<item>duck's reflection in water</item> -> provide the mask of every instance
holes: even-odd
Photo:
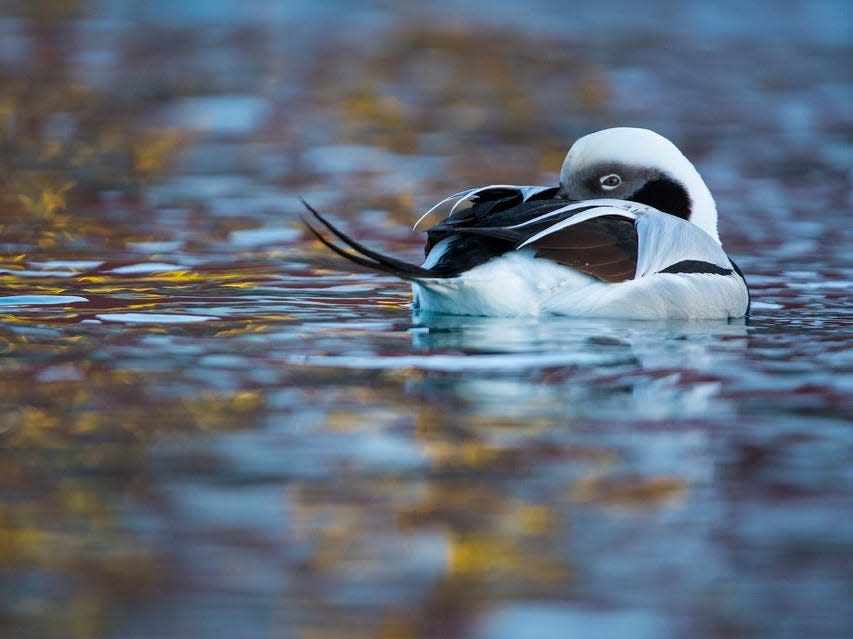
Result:
[[[561,318],[493,318],[415,315],[411,331],[414,346],[424,352],[421,368],[460,374],[440,376],[436,382],[445,388],[452,385],[458,398],[487,413],[523,415],[530,412],[539,413],[546,406],[564,417],[586,417],[618,416],[623,419],[655,419],[726,415],[730,409],[718,395],[723,381],[738,372],[738,361],[746,348],[747,327],[744,320],[720,321],[640,321]]]
[[[710,593],[720,575],[700,571],[701,558],[715,552],[714,528],[700,523],[722,519],[713,498],[715,457],[707,420],[730,410],[719,391],[746,346],[744,322],[632,322],[559,318],[513,319],[415,315],[409,330],[417,353],[326,357],[324,365],[387,369],[394,380],[402,377],[402,397],[393,400],[396,413],[384,426],[373,423],[360,428],[394,434],[418,451],[422,462],[390,475],[363,467],[344,482],[291,482],[288,496],[295,540],[311,540],[295,600],[310,629],[321,632],[328,611],[375,631],[368,617],[415,636],[472,636],[498,622],[520,632],[531,601],[551,601],[549,611],[567,623],[605,603],[609,611],[600,622],[660,604],[658,581],[673,575],[685,589],[670,595],[669,608],[678,610]],[[659,637],[671,635],[674,619],[656,613],[645,620]]]

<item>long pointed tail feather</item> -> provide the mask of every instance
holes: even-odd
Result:
[[[303,217],[303,221],[311,232],[322,243],[334,252],[352,262],[366,268],[392,275],[407,280],[435,277],[429,270],[421,267],[375,251],[349,237],[324,217],[303,199],[302,202],[312,217]],[[325,228],[339,241],[343,243],[345,247],[339,245],[324,236],[320,228]],[[314,220],[323,226],[319,228],[314,224]]]

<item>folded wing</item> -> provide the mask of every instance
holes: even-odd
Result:
[[[325,244],[340,255],[359,265],[410,280],[454,277],[509,252],[526,249],[534,251],[535,257],[550,260],[609,283],[616,283],[660,272],[698,272],[719,273],[733,268],[726,255],[714,240],[695,225],[647,206],[626,200],[599,199],[574,202],[556,197],[557,187],[495,185],[458,193],[445,199],[418,221],[417,228],[434,209],[450,202],[455,202],[443,220],[427,229],[426,261],[421,267],[377,252],[350,238],[306,204],[314,220],[305,219],[309,229]],[[341,244],[325,238],[321,229],[331,233]]]

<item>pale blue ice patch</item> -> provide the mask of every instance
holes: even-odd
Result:
[[[18,295],[14,296],[4,296],[0,297],[0,306],[28,306],[69,304],[89,301],[88,299],[80,296],[58,295]]]
[[[587,365],[604,365],[624,359],[620,356],[576,351],[575,352],[478,354],[458,355],[454,354],[383,356],[373,355],[355,356],[313,355],[289,355],[284,358],[287,364],[371,370],[386,370],[411,369],[453,372],[476,371],[508,371],[557,366]]]
[[[752,301],[751,308],[753,311],[758,310],[779,310],[783,308],[783,305],[773,302]]]
[[[42,262],[29,262],[30,266],[43,269],[54,270],[66,269],[79,271],[95,269],[104,263],[102,260],[51,260]]]
[[[176,251],[182,247],[184,242],[179,240],[177,241],[151,241],[129,242],[127,245],[129,249],[146,253],[156,253]]]
[[[262,228],[247,229],[232,231],[229,235],[229,242],[234,245],[246,248],[250,248],[269,244],[294,242],[300,238],[301,232],[295,228],[287,227],[260,227]]]
[[[485,615],[474,634],[475,639],[563,639],[573,637],[588,639],[608,639],[621,638],[642,639],[665,639],[673,636],[673,630],[665,618],[644,610],[593,610],[564,605],[534,602],[507,605]]]
[[[371,171],[380,172],[391,171],[404,159],[396,154],[380,148],[366,145],[331,145],[309,148],[303,153],[302,160],[313,171],[326,174],[335,174],[359,171]]]
[[[181,314],[139,313],[107,313],[95,315],[98,319],[106,321],[141,324],[177,324],[196,323],[217,320],[220,318],[213,316]]]
[[[62,270],[22,270],[0,269],[0,273],[12,275],[17,277],[40,278],[65,278],[72,277],[78,274],[76,271]]]
[[[166,108],[166,119],[169,124],[189,130],[225,135],[246,135],[262,128],[272,115],[272,107],[267,99],[249,94],[235,94],[185,98],[178,101]]]
[[[148,262],[129,265],[118,267],[109,271],[118,274],[136,274],[159,273],[171,272],[187,270],[187,267],[175,264],[156,262]]]

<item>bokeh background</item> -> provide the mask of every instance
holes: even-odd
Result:
[[[846,0],[457,2],[210,0],[6,0],[0,4],[0,635],[18,638],[413,637],[849,637],[853,632],[853,432],[851,167],[853,163],[853,24]],[[353,272],[301,229],[299,195],[377,247],[417,261],[422,239],[409,226],[431,202],[473,184],[551,184],[573,139],[613,124],[652,127],[677,143],[695,163],[718,199],[722,242],[747,274],[755,302],[749,322],[648,323],[412,317],[407,286],[384,276]]]

